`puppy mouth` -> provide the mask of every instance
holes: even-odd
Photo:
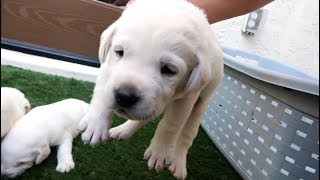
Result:
[[[117,114],[124,117],[128,119],[135,120],[143,121],[152,119],[154,118],[156,113],[154,112],[156,111],[152,111],[149,113],[142,113],[144,114],[133,112],[131,111],[123,108],[119,108],[114,110]]]

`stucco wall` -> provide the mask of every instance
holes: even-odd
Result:
[[[212,27],[215,32],[216,36],[221,44],[248,51],[264,55],[300,68],[314,75],[319,75],[319,0],[276,0],[262,8],[268,13],[264,13],[262,21],[258,28],[258,32],[253,36],[242,34],[241,30],[245,17],[241,16],[213,24]]]

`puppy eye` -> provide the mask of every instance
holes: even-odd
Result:
[[[169,76],[173,76],[177,74],[177,68],[175,66],[168,64],[167,64],[161,67],[161,74],[164,75]]]
[[[26,163],[27,162],[19,161],[21,162],[17,162],[15,166],[16,167],[18,167]]]
[[[123,57],[124,53],[124,51],[122,50],[115,50],[116,55],[120,58]]]

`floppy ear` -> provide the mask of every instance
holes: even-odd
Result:
[[[105,61],[109,50],[110,49],[112,37],[114,33],[116,25],[116,22],[115,22],[109,26],[101,35],[100,40],[99,51],[98,56],[99,54],[99,60],[102,65]]]
[[[196,62],[195,66],[194,66],[188,81],[185,88],[185,92],[188,93],[196,92],[202,89],[205,85],[209,83],[210,79],[212,79],[211,75],[210,60],[207,59],[212,57],[206,55],[205,56],[203,52],[199,52],[195,57],[196,57]]]
[[[38,165],[44,160],[48,157],[51,151],[49,145],[46,145],[42,146],[39,150],[38,148],[35,152],[36,156],[36,159],[35,164]]]
[[[26,99],[25,100],[25,113],[27,113],[31,110],[31,106],[30,102]]]

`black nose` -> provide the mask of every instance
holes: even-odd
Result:
[[[140,98],[137,94],[137,90],[135,88],[127,86],[125,86],[119,88],[114,91],[115,99],[116,103],[120,106],[124,108],[129,108],[135,105],[140,99]]]

